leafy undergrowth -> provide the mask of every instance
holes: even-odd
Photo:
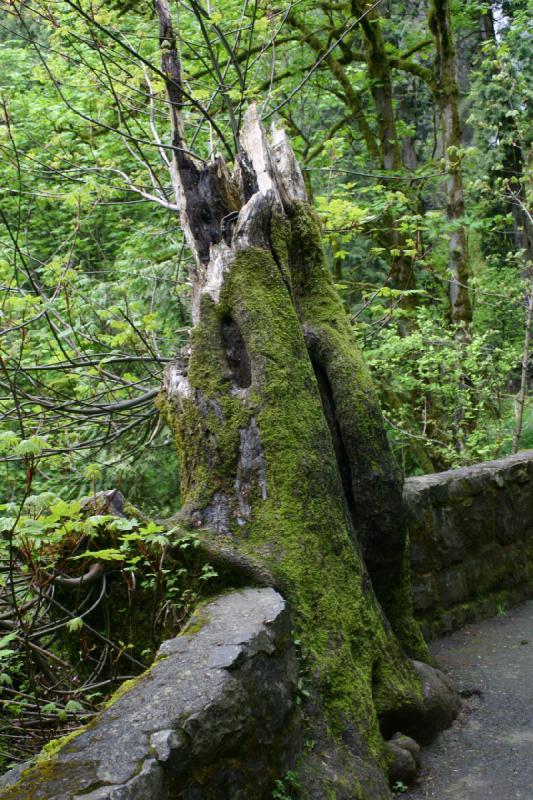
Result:
[[[199,599],[207,594],[217,574],[197,553],[198,540],[194,533],[186,534],[143,519],[133,508],[127,517],[101,513],[97,496],[85,501],[66,502],[50,492],[28,497],[22,508],[10,503],[0,507],[0,632],[0,772],[38,752],[48,740],[66,734],[90,720],[120,683],[137,675],[150,664],[161,641],[177,633],[182,628]]]

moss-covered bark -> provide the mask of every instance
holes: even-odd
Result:
[[[400,482],[386,439],[376,395],[325,265],[318,222],[306,201],[303,181],[287,140],[277,132],[271,148],[252,108],[245,119],[235,185],[240,189],[242,206],[230,235],[212,237],[207,259],[204,231],[197,244],[191,225],[185,226],[198,262],[193,288],[195,325],[186,358],[168,367],[161,404],[181,455],[182,519],[201,531],[203,539],[257,567],[255,574],[273,582],[290,599],[304,667],[312,697],[308,710],[323,741],[336,742],[365,763],[387,770],[388,755],[381,729],[390,731],[391,721],[423,719],[427,709],[420,679],[407,654],[423,657],[426,649],[412,616],[407,559],[407,537]],[[362,780],[347,777],[349,797],[384,797],[384,793],[365,794]],[[338,791],[326,780],[316,797]]]
[[[184,471],[185,506],[194,524],[208,526],[233,547],[264,564],[292,600],[297,631],[333,730],[340,735],[346,726],[356,724],[368,749],[378,759],[383,758],[383,743],[377,717],[404,704],[422,706],[417,676],[402,652],[375,597],[368,572],[361,557],[353,516],[358,511],[349,508],[316,377],[298,315],[283,273],[271,253],[256,247],[235,257],[218,305],[204,297],[200,321],[194,332],[189,370],[190,397],[168,398],[167,416],[176,433]],[[369,378],[354,345],[333,292],[324,298],[325,317],[310,304],[306,311],[317,325],[322,318],[327,352],[319,351],[332,378],[333,394],[339,401],[338,421],[360,444],[360,470],[354,480],[363,484],[359,500],[372,504],[369,469],[376,489],[383,480],[383,496],[377,500],[383,530],[389,520],[385,494],[400,508],[398,483],[383,455],[387,451]],[[371,541],[372,510],[368,507],[365,521],[369,541],[362,544],[377,555],[372,562],[378,572],[394,572],[395,590],[385,590],[384,574],[378,575],[384,598],[393,612],[399,633],[420,647],[410,613],[409,588],[402,570],[405,548],[405,527],[396,519],[386,535],[391,543]],[[235,386],[222,344],[222,323],[230,317],[239,328],[251,365],[252,382],[249,388]],[[242,441],[253,427],[258,431],[257,439],[248,446],[259,450],[245,465]],[[309,220],[305,209],[293,220],[296,228]],[[293,239],[286,224],[279,245]]]

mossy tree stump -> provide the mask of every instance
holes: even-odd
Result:
[[[401,495],[401,481],[387,442],[377,397],[324,259],[319,222],[307,199],[301,172],[285,134],[275,129],[269,144],[254,106],[249,107],[240,134],[240,148],[233,176],[220,157],[203,166],[187,155],[180,116],[180,75],[170,17],[165,4],[158,3],[164,67],[173,120],[176,193],[180,199],[182,225],[197,263],[192,277],[194,325],[189,349],[166,370],[161,406],[175,437],[180,456],[182,499],[181,519],[202,531],[202,537],[268,582],[272,582],[289,598],[313,701],[308,703],[322,751],[337,745],[356,759],[340,781],[352,781],[349,797],[388,797],[378,775],[387,768],[388,751],[383,738],[399,728],[413,733],[428,711],[421,683],[410,657],[425,658],[426,648],[412,615],[406,524]],[[338,792],[338,774],[315,791]],[[365,776],[379,788],[365,794]]]

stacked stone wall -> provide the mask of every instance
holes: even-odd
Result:
[[[513,456],[460,469],[408,479],[405,484],[404,499],[408,508],[412,558],[411,562],[413,591],[416,614],[427,637],[449,632],[472,620],[505,612],[508,607],[533,594],[533,451],[525,451]]]

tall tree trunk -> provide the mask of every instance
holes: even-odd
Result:
[[[449,252],[450,287],[450,308],[452,322],[459,324],[461,332],[468,332],[472,319],[472,309],[468,291],[470,272],[465,226],[461,223],[465,210],[463,185],[459,151],[461,144],[461,127],[458,103],[458,89],[449,0],[433,0],[429,16],[429,24],[436,46],[436,72],[435,93],[439,110],[443,156],[446,161],[447,177],[445,186],[447,217],[453,228],[450,235]]]
[[[406,525],[401,496],[401,482],[389,450],[376,397],[324,259],[319,225],[306,197],[302,176],[284,132],[274,131],[270,146],[253,105],[245,115],[235,173],[231,176],[220,158],[202,167],[186,154],[180,119],[179,67],[168,8],[158,0],[162,50],[173,117],[175,173],[181,204],[182,224],[197,263],[193,281],[193,332],[187,353],[167,368],[161,404],[179,449],[183,499],[181,517],[255,580],[274,584],[290,601],[313,699],[306,708],[317,744],[303,760],[307,797],[389,798],[384,776],[392,756],[383,739],[399,729],[423,738],[437,721],[430,710],[436,684],[443,686],[440,674],[421,664],[416,667],[406,654],[425,657],[426,649],[412,614]],[[451,717],[454,700],[444,713]]]
[[[524,209],[527,208],[527,200],[526,182],[524,166],[524,157],[520,137],[513,120],[506,119],[502,121],[502,127],[510,127],[512,131],[512,141],[506,144],[504,157],[501,169],[498,174],[503,180],[511,195],[509,206],[513,221],[513,246],[518,250],[523,250],[526,259],[529,264],[533,263],[533,226],[529,217]]]
[[[496,36],[493,11],[490,2],[480,13],[480,25],[481,37],[483,41],[496,41]]]
[[[401,152],[397,135],[391,87],[390,69],[380,25],[379,16],[374,12],[367,13],[360,2],[351,1],[352,14],[362,17],[363,31],[365,39],[365,56],[371,80],[371,91],[376,110],[378,125],[378,144],[364,117],[360,97],[354,89],[349,75],[339,61],[329,54],[324,59],[332,74],[341,85],[346,104],[358,122],[370,158],[382,169],[400,171],[402,167]],[[394,288],[404,291],[416,288],[416,283],[412,259],[401,254],[391,257],[388,284]],[[390,214],[386,216],[380,238],[381,243],[388,251],[401,250],[405,245],[405,237],[396,230],[395,221]],[[323,41],[293,12],[288,18],[288,23],[300,31],[311,48],[319,55],[324,51]],[[407,294],[400,299],[400,306],[409,310],[416,305],[415,295]],[[408,327],[404,321],[401,326],[405,333]]]
[[[364,3],[352,1],[352,12],[360,16],[364,42],[364,51],[369,73],[371,93],[375,104],[380,147],[382,169],[401,173],[403,166],[401,148],[397,132],[389,61],[381,26],[380,14],[375,10],[368,10]],[[390,283],[395,289],[408,290],[416,288],[416,284],[412,259],[401,254],[392,258]],[[394,218],[388,218],[387,223],[387,247],[401,251],[405,245],[404,237],[396,230]],[[416,305],[415,297],[407,294],[402,300],[402,306],[408,310]],[[408,326],[403,326],[406,333]]]
[[[512,446],[512,453],[517,453],[520,448],[520,444],[522,432],[524,410],[526,404],[529,385],[529,365],[531,334],[531,330],[533,319],[533,282],[530,268],[530,287],[529,292],[526,298],[526,306],[524,340],[522,356],[521,375],[520,388],[517,396],[515,400],[515,422]]]
[[[377,114],[377,121],[382,159],[382,167],[387,170],[398,170],[402,169],[401,151],[396,128],[390,68],[378,12],[364,7],[365,3],[352,1],[352,13],[359,15],[364,39],[364,50],[370,78],[370,87]]]
[[[525,164],[524,149],[522,140],[513,116],[507,116],[501,113],[498,120],[499,136],[500,140],[504,142],[501,169],[497,171],[496,177],[502,180],[510,189],[515,196],[511,198],[508,204],[508,209],[512,216],[513,222],[513,237],[512,246],[516,249],[522,249],[529,264],[533,264],[533,226],[527,212],[527,197],[526,184],[524,176],[528,170],[524,168]],[[480,16],[481,38],[483,43],[491,43],[497,48],[497,40],[492,9],[489,4]],[[498,69],[494,66],[494,76],[499,75]],[[490,52],[489,58],[494,58],[498,54]],[[485,51],[483,57],[488,57]]]
[[[376,10],[365,7],[365,3],[352,1],[352,13],[360,16],[364,45],[364,50],[370,81],[370,88],[375,107],[380,148],[380,168],[400,174],[403,169],[402,153],[397,131],[390,67],[381,25],[380,15]],[[405,235],[398,231],[395,220],[392,215],[388,215],[385,222],[382,239],[387,249],[400,253],[391,259],[390,276],[389,282],[392,287],[403,291],[416,289],[416,281],[413,265],[413,259],[404,255],[402,251],[406,246]],[[400,307],[408,311],[416,307],[416,295],[406,294],[400,299]],[[409,331],[409,319],[402,319],[400,325],[400,332],[406,335]]]

